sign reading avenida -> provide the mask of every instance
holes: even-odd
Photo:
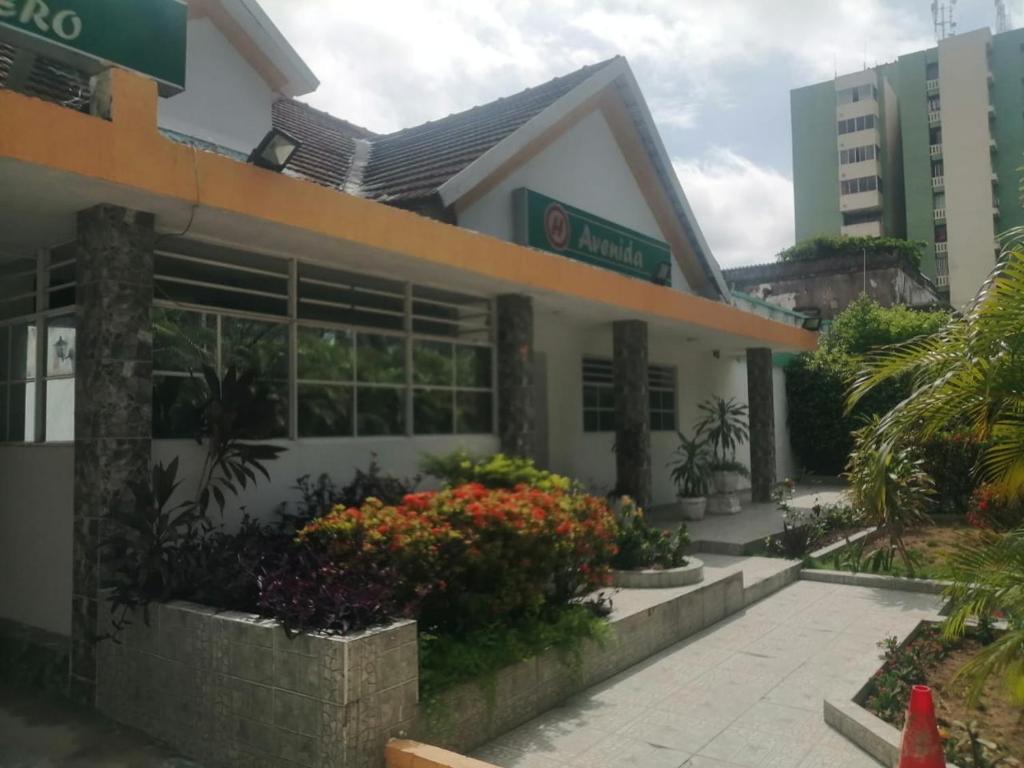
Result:
[[[188,5],[182,0],[0,0],[0,39],[88,70],[95,70],[112,64],[141,73],[158,81],[164,96],[184,89]]]
[[[647,280],[655,280],[660,274],[667,275],[667,268],[660,266],[670,264],[671,254],[668,244],[553,199],[529,189],[522,188],[513,192],[518,242]]]

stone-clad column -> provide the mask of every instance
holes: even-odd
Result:
[[[498,426],[501,450],[507,455],[531,458],[535,457],[534,326],[532,298],[524,295],[506,294],[497,298],[497,362]]]
[[[647,507],[651,501],[651,463],[648,362],[648,326],[644,321],[629,320],[613,322],[613,367],[615,403],[617,490],[633,497],[641,507]]]
[[[104,204],[77,214],[77,321],[76,344],[72,640],[70,691],[76,701],[94,703],[96,663],[94,639],[109,629],[97,626],[99,592],[108,581],[100,544],[110,527],[109,515],[115,510],[131,510],[137,502],[131,485],[148,482],[151,453],[152,346],[151,309],[153,294],[154,216]]]
[[[752,500],[756,502],[770,502],[772,488],[776,481],[773,369],[771,348],[749,348],[747,352],[747,368],[750,438]]]

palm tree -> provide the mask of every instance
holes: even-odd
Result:
[[[968,432],[984,446],[977,473],[1012,498],[1024,496],[1024,246],[1020,241],[1024,231],[1019,229],[975,299],[935,334],[868,354],[847,399],[849,408],[880,382],[905,376],[911,378],[911,394],[884,416],[875,427],[876,437],[893,445],[928,437],[951,426]],[[962,635],[970,617],[989,618],[1001,611],[1009,628],[960,672],[972,680],[972,694],[976,699],[990,675],[1002,673],[1013,694],[1024,702],[1024,528],[1004,535],[989,534],[978,545],[966,546],[951,562],[954,582],[947,592],[953,608],[944,630],[951,639]]]

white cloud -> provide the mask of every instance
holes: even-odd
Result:
[[[699,224],[717,260],[723,268],[770,261],[779,250],[792,244],[794,236],[793,186],[790,180],[774,170],[760,166],[728,149],[716,147],[701,159],[674,159],[674,167]]]
[[[269,14],[321,79],[322,87],[308,99],[319,107],[376,130],[392,130],[436,118],[515,91],[620,52],[630,60],[650,102],[685,107],[662,110],[668,124],[691,127],[701,108],[729,102],[730,80],[755,67],[777,64],[804,83],[832,76],[834,66],[845,71],[933,44],[927,7],[874,0],[787,0],[783,3],[756,0],[510,0],[470,3],[459,0],[381,0],[357,5],[335,0],[262,0]]]

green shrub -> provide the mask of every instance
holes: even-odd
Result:
[[[878,346],[898,343],[933,331],[945,323],[948,316],[939,312],[918,312],[902,307],[885,308],[863,295],[837,316],[828,335],[823,338],[820,348],[813,353],[798,355],[787,366],[786,379],[791,445],[802,467],[817,474],[836,475],[841,473],[853,448],[853,432],[873,416],[885,413],[910,393],[910,381],[898,380],[884,382],[863,398],[851,412],[845,412],[845,402],[849,387],[859,368],[861,355]]]
[[[869,261],[874,254],[898,253],[909,259],[919,269],[925,243],[920,241],[910,241],[897,238],[866,236],[818,236],[801,242],[778,253],[776,257],[779,262],[804,261],[837,256],[862,256],[866,250]]]
[[[542,490],[569,490],[571,482],[568,478],[537,468],[532,459],[506,456],[500,453],[484,458],[475,458],[462,449],[448,454],[424,456],[421,461],[421,469],[425,474],[440,479],[447,488],[476,482],[491,489],[501,488],[510,489],[523,485]]]
[[[949,514],[966,514],[969,510],[971,497],[980,484],[976,471],[983,446],[964,432],[941,432],[921,443],[924,468],[934,478],[936,494],[936,511]]]
[[[675,532],[661,530],[652,526],[645,520],[642,512],[631,499],[623,496],[621,508],[617,514],[618,534],[616,541],[619,550],[612,559],[612,567],[621,570],[630,570],[648,568],[676,568],[686,564],[685,552],[690,540],[685,525],[680,525]]]

